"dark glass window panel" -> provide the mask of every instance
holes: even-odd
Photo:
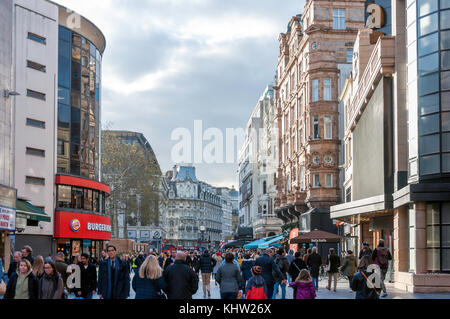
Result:
[[[72,61],[76,62],[81,64],[81,49],[76,47],[72,46]]]
[[[89,43],[90,49],[90,54],[95,60],[96,56],[96,47],[91,43]]]
[[[71,86],[72,90],[80,91],[81,85],[81,64],[74,61],[72,61],[72,82],[71,80],[72,85]]]
[[[440,0],[440,8],[441,10],[444,9],[450,8],[450,0]]]
[[[57,144],[57,154],[60,155],[65,155],[65,143],[67,143],[63,140],[58,139]]]
[[[72,143],[71,144],[71,159],[78,162],[80,161],[81,151],[80,145]]]
[[[80,109],[72,107],[71,110],[71,142],[79,144],[80,142]]]
[[[70,90],[63,87],[58,87],[58,103],[69,105],[70,105]]]
[[[38,35],[34,33],[28,32],[28,39],[32,40],[41,44],[46,44],[46,38],[42,36]]]
[[[35,177],[30,176],[26,176],[26,178],[25,183],[28,184],[41,185],[45,185],[45,178]]]
[[[46,72],[46,66],[39,63],[33,61],[27,60],[27,67],[41,72]]]
[[[46,94],[41,92],[36,91],[28,89],[27,90],[27,96],[30,97],[44,101],[46,101]]]
[[[419,75],[422,75],[428,73],[439,71],[439,53],[435,53],[421,58],[419,58],[418,63],[418,71]]]
[[[419,98],[419,105],[420,115],[425,115],[427,114],[439,112],[439,94],[432,94],[434,95],[430,95],[424,96]]]
[[[67,128],[67,130],[70,126],[70,107],[66,105],[59,103],[58,104],[58,127],[63,128]]]
[[[93,211],[95,212],[99,212],[100,210],[100,206],[99,195],[100,197],[99,191],[95,190],[93,190]]]
[[[440,28],[443,29],[450,29],[450,10],[440,11]]]
[[[89,68],[90,64],[89,52],[84,50],[82,50],[81,61],[81,65],[87,68]]]
[[[75,33],[73,33],[72,36],[72,44],[79,47],[81,46],[81,39],[80,35],[79,35]]]
[[[38,149],[29,147],[26,147],[26,154],[41,157],[45,157],[45,150]]]
[[[441,72],[441,90],[450,90],[450,71],[446,71],[448,72]]]
[[[423,16],[430,13],[434,12],[438,10],[438,0],[418,0],[417,5],[419,9],[419,16]]]
[[[440,45],[442,50],[450,49],[450,30],[446,31],[441,31],[440,34]]]
[[[438,154],[436,155],[428,156],[424,156],[420,157],[420,175],[427,175],[440,173],[440,155]]]
[[[72,91],[71,94],[71,106],[75,107],[80,108],[81,100],[80,93],[75,91]]]
[[[83,166],[83,164],[88,162],[88,149],[82,146],[81,147],[80,158],[80,162]]]
[[[438,33],[433,33],[418,40],[418,48],[419,56],[421,56],[434,52],[438,51],[439,47]]]
[[[442,132],[445,132],[450,131],[450,112],[442,112],[441,115],[441,122]]]
[[[58,60],[58,84],[61,86],[68,88],[70,87],[70,83],[71,69],[70,71],[71,63],[71,57],[70,44],[66,42],[62,41],[59,41],[59,46],[58,51],[59,49]]]
[[[65,41],[70,43],[71,41],[71,37],[72,33],[71,30],[68,29],[61,26],[59,26],[59,35],[58,39],[61,40]]]
[[[440,152],[440,134],[433,134],[435,135],[431,135],[420,137],[419,138],[419,145],[420,155],[426,155]]]
[[[442,151],[449,151],[450,153],[450,133],[443,133],[442,136]]]
[[[419,122],[419,134],[422,135],[430,134],[439,132],[439,114],[434,114],[432,115],[424,116],[420,117]]]
[[[101,73],[101,64],[100,60],[97,59],[96,62],[96,68],[95,72],[97,77],[99,78]]]
[[[428,75],[419,77],[419,95],[421,96],[429,94],[435,92],[439,91],[439,73],[436,73]]]
[[[450,111],[450,91],[446,91],[448,92],[442,92],[441,95],[441,111]]]
[[[71,193],[72,204],[72,208],[79,209],[83,209],[84,197],[84,193],[83,188],[77,187],[72,186]]]
[[[441,70],[446,70],[450,69],[450,51],[442,51],[441,54]]]
[[[441,228],[441,246],[444,247],[449,248],[450,246],[450,225],[442,225]],[[448,266],[450,266],[450,262],[449,261]],[[450,258],[450,255],[449,256]]]
[[[79,161],[71,160],[70,163],[70,174],[75,175],[80,175],[80,163]]]
[[[81,39],[82,41],[81,45],[82,49],[86,51],[88,55],[89,53],[90,47],[90,43],[86,38],[82,37]]]
[[[439,14],[435,13],[428,16],[419,19],[419,36],[422,36],[433,32],[437,30],[438,30],[438,15]]]
[[[45,122],[28,118],[27,117],[26,124],[26,125],[35,127],[45,129]]]
[[[72,205],[72,193],[71,186],[62,185],[58,185],[57,202],[57,207],[68,208],[73,208]]]
[[[443,154],[442,155],[442,169],[443,173],[449,173],[450,171],[450,153],[445,153]]]
[[[84,189],[84,202],[83,209],[87,210],[92,211],[92,203],[93,197],[92,190],[90,189]]]

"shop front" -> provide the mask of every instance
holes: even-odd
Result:
[[[9,265],[11,249],[12,244],[11,241],[11,233],[16,230],[15,224],[16,214],[16,189],[0,185],[0,258],[3,262],[3,266],[8,270]]]

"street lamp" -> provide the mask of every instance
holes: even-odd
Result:
[[[5,89],[3,93],[3,95],[6,99],[7,98],[10,96],[17,96],[21,94],[15,91],[10,91],[6,89]]]
[[[201,243],[205,242],[204,241],[204,234],[206,229],[205,226],[201,225],[200,227],[201,237]]]

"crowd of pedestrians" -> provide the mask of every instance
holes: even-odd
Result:
[[[70,292],[78,299],[92,299],[96,293],[100,299],[127,299],[130,295],[130,289],[134,290],[136,299],[191,299],[198,290],[201,277],[204,298],[211,298],[211,278],[219,286],[221,299],[276,299],[281,289],[281,299],[286,299],[286,288],[293,289],[293,299],[315,299],[317,294],[319,277],[326,271],[328,276],[327,289],[336,293],[338,277],[343,276],[348,279],[350,289],[357,299],[376,299],[387,296],[384,281],[392,256],[381,239],[378,245],[373,251],[366,242],[357,257],[352,250],[345,251],[341,258],[332,247],[326,258],[322,258],[315,247],[301,250],[297,252],[271,248],[260,250],[228,249],[224,251],[179,251],[173,250],[162,253],[158,256],[154,253],[133,255],[123,254],[119,256],[115,246],[109,244],[97,261],[86,254],[75,256],[68,263],[63,252],[57,252],[54,262],[51,257],[34,256],[31,246],[24,246],[22,250],[14,253],[8,271],[3,271],[3,266],[0,259],[0,288],[3,288],[4,299],[65,299]],[[80,287],[75,287],[68,282],[70,274],[70,264],[79,265]],[[375,287],[369,278],[373,273],[373,263],[380,269],[381,287]]]

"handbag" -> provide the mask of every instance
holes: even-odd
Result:
[[[151,281],[153,286],[154,286],[154,288],[158,290],[157,292],[157,296],[158,298],[156,299],[167,299],[167,296],[160,290],[162,289],[157,289],[157,286],[156,288],[155,284],[153,280]]]
[[[5,283],[1,278],[0,280],[0,295],[4,295],[6,293],[6,289],[7,287]]]

